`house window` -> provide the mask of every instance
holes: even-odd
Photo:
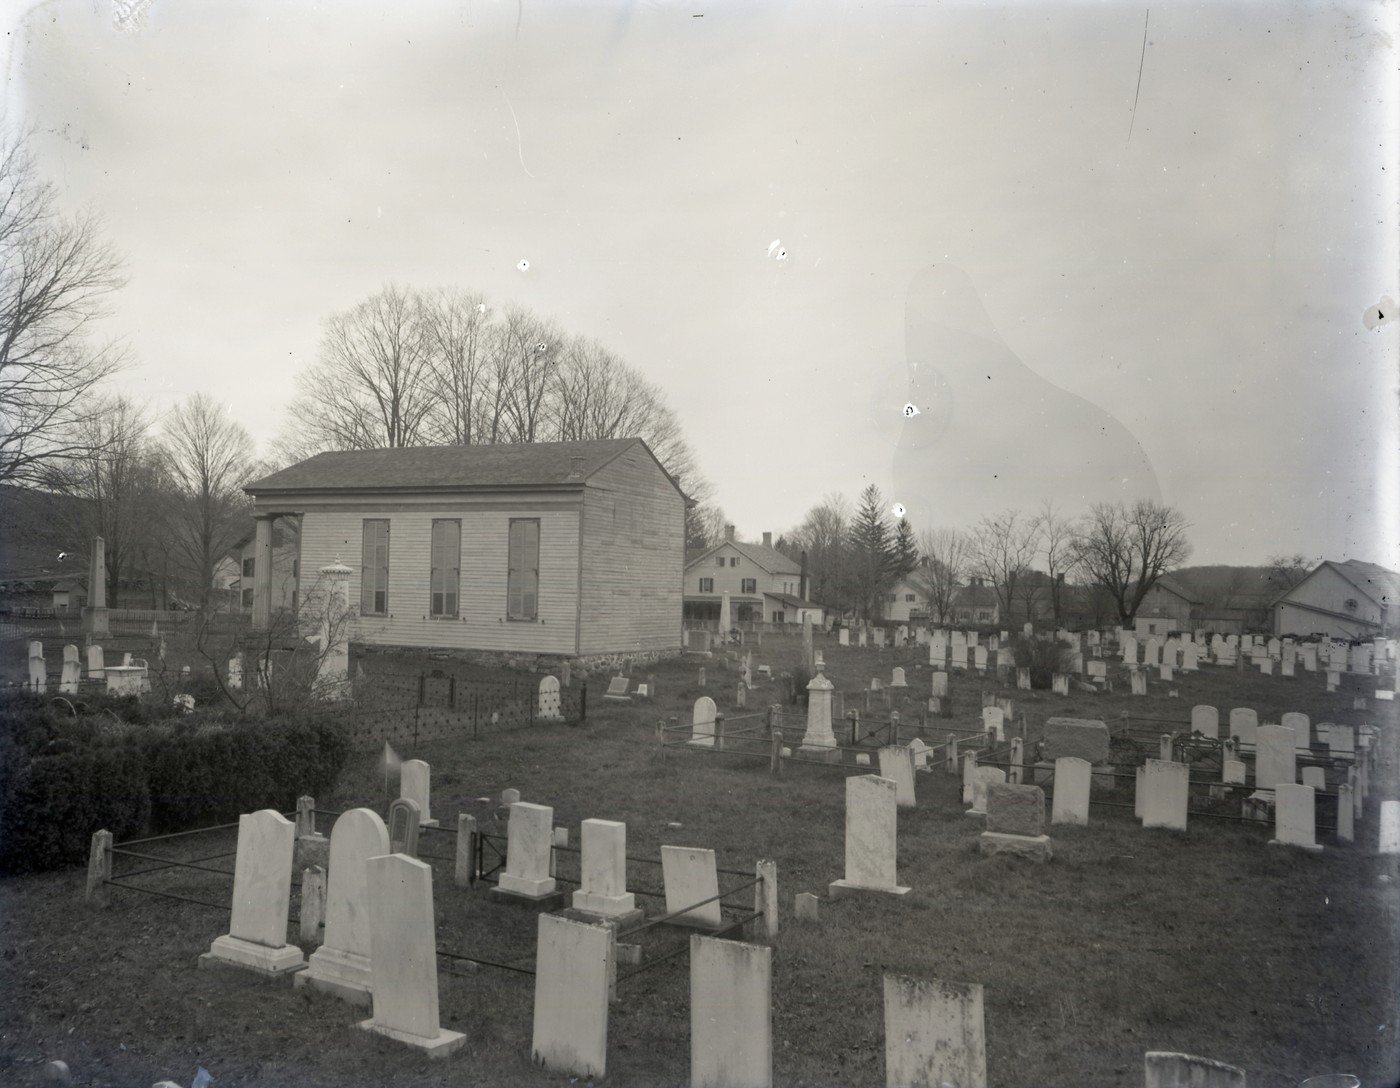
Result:
[[[509,523],[508,588],[508,618],[512,620],[531,621],[537,619],[538,610],[540,519],[511,519]]]
[[[750,578],[748,579],[741,579],[741,593],[756,593],[756,579]]]
[[[460,519],[433,519],[432,524],[430,564],[430,613],[436,617],[452,617],[458,615],[458,597],[460,554]]]
[[[781,624],[785,622],[785,613],[781,611],[777,611],[773,613],[772,623]]]
[[[242,577],[251,579],[254,575],[255,561],[254,557],[245,557],[242,561]]]
[[[729,562],[729,567],[737,567],[739,562],[738,557],[730,557]]]
[[[298,590],[293,590],[291,594],[291,606],[293,611],[296,611],[298,606]]]
[[[726,565],[725,561],[725,557],[721,556],[716,558],[716,566],[721,568]]]
[[[895,603],[897,599],[896,594],[888,594],[887,599],[888,603]]]
[[[254,591],[250,588],[242,590],[241,600],[243,609],[251,609],[253,605],[253,595]]]
[[[294,558],[292,562],[292,575],[293,579],[299,578],[299,559]]]
[[[911,593],[905,595],[905,599],[906,603],[914,603],[916,600],[916,595]]]
[[[362,558],[361,613],[369,615],[386,615],[389,559],[389,519],[364,519],[362,525]]]
[[[714,582],[713,578],[701,578],[699,581],[699,592],[704,593],[713,593],[714,589]]]

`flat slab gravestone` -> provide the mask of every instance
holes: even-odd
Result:
[[[715,726],[717,714],[717,708],[713,699],[707,696],[702,696],[695,701],[692,712],[692,737],[689,743],[694,746],[711,748],[715,747]]]
[[[294,975],[295,987],[309,986],[356,1004],[369,1005],[372,999],[372,949],[369,914],[367,860],[389,854],[389,833],[383,820],[372,809],[358,808],[342,813],[333,825],[330,840],[324,936],[321,946],[309,956],[307,969]]]
[[[429,764],[422,760],[413,759],[403,761],[400,768],[400,797],[415,801],[418,806],[420,826],[434,827],[438,825],[438,821],[430,817],[430,785],[431,773]]]
[[[1296,743],[1299,747],[1306,748],[1311,746],[1311,723],[1308,715],[1300,712],[1285,712],[1280,719],[1280,724],[1285,728],[1294,729]]]
[[[1045,799],[1043,790],[1037,786],[990,782],[987,787],[987,829],[979,838],[979,851],[985,856],[1008,853],[1038,861],[1048,861],[1053,852],[1049,837],[1044,834]]]
[[[1219,739],[1219,712],[1216,707],[1209,705],[1197,705],[1192,707],[1191,716],[1191,726],[1192,732],[1201,734],[1206,737],[1213,739]]]
[[[1175,830],[1186,831],[1189,794],[1189,764],[1147,759],[1138,782],[1138,792],[1140,796],[1140,814],[1144,827],[1162,827]]]
[[[909,978],[905,976],[887,975],[883,976],[886,1088],[942,1088],[947,1084],[962,1088],[987,1088],[983,989],[981,985]]]
[[[1000,707],[991,706],[982,708],[982,726],[984,731],[992,730],[998,742],[1005,740],[1004,731],[1005,714]]]
[[[830,884],[829,895],[834,898],[850,891],[870,891],[901,895],[907,894],[910,888],[897,885],[896,847],[897,835],[897,787],[894,781],[873,775],[846,777],[845,845],[845,877]]]
[[[545,676],[540,682],[538,693],[537,715],[540,720],[547,721],[561,720],[560,684],[559,679],[553,676]]]
[[[1089,803],[1091,787],[1091,764],[1080,758],[1069,756],[1055,760],[1054,787],[1052,798],[1052,824],[1087,825],[1089,817]]]
[[[985,816],[987,812],[987,791],[992,784],[1005,783],[1006,779],[1006,771],[1000,768],[982,767],[977,767],[974,773],[971,806],[966,815]]]
[[[1311,786],[1286,783],[1281,783],[1275,789],[1274,801],[1275,837],[1270,841],[1270,845],[1291,845],[1315,852],[1323,849],[1316,843],[1315,830],[1315,791]]]
[[[1106,762],[1109,757],[1109,730],[1102,720],[1061,717],[1053,717],[1046,720],[1043,729],[1043,758],[1053,761],[1064,756],[1074,756],[1092,764]]]
[[[772,1083],[771,977],[771,947],[692,934],[690,952],[690,1088],[768,1088]]]
[[[506,866],[491,894],[513,896],[538,901],[555,895],[557,886],[549,871],[553,842],[552,807],[518,801],[510,806],[507,833],[507,857]]]
[[[232,899],[232,914],[229,933],[217,938],[200,958],[201,967],[221,963],[244,968],[269,977],[278,977],[306,966],[301,950],[287,942],[287,932],[294,847],[295,824],[271,809],[240,815]]]
[[[914,761],[913,752],[909,746],[885,746],[878,751],[880,777],[896,782],[896,798],[898,807],[911,808],[916,807]]]
[[[1250,708],[1235,708],[1230,711],[1229,720],[1229,734],[1240,739],[1242,743],[1249,744],[1256,743],[1258,724],[1257,712]]]
[[[628,692],[628,678],[624,676],[617,676],[610,679],[608,690],[604,694],[604,698],[615,701],[631,701]]]
[[[639,917],[634,895],[626,891],[626,823],[597,819],[585,819],[581,825],[581,886],[572,895],[572,905],[575,910],[615,919]]]
[[[1400,801],[1387,800],[1381,802],[1378,841],[1378,852],[1383,855],[1400,854]]]
[[[1300,768],[1301,783],[1312,788],[1316,791],[1324,791],[1326,787],[1326,773],[1323,767],[1310,765]]]
[[[663,881],[667,914],[671,914],[693,904],[704,904],[670,918],[671,924],[716,930],[723,925],[721,905],[717,898],[719,891],[715,852],[711,849],[662,845],[661,850]]]
[[[1255,789],[1269,789],[1282,783],[1291,784],[1296,783],[1296,740],[1294,732],[1279,725],[1267,725],[1257,728],[1255,742]]]
[[[614,937],[608,924],[575,921],[555,915],[541,914],[538,921],[532,1043],[532,1060],[552,1071],[583,1077],[605,1076],[609,1003],[609,980],[614,974]]]

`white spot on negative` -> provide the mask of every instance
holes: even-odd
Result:
[[[770,258],[780,261],[787,260],[787,251],[779,239],[774,239],[770,244],[767,251]]]
[[[906,404],[903,409],[903,415],[907,418],[911,418],[919,414],[919,409],[912,402]]]
[[[530,262],[526,259],[521,259],[517,265],[517,270],[523,273],[528,271],[530,267]]]
[[[891,509],[896,518],[904,518],[906,511],[905,506],[901,503],[895,503]]]

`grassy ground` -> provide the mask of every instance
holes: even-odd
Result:
[[[1141,830],[1124,810],[1094,807],[1089,828],[1052,828],[1057,857],[1046,867],[976,854],[977,821],[963,815],[958,780],[939,769],[918,778],[919,808],[900,812],[899,869],[910,896],[824,900],[817,925],[798,925],[789,911],[796,891],[820,892],[843,870],[843,769],[793,766],[774,779],[764,761],[656,748],[656,719],[687,712],[698,691],[694,663],[657,666],[660,703],[615,705],[593,697],[586,726],[547,726],[472,742],[436,741],[412,753],[433,764],[433,812],[449,827],[460,810],[502,834],[494,801],[505,786],[555,808],[555,823],[573,828],[588,816],[627,821],[629,854],[655,858],[662,843],[715,847],[720,865],[750,872],[756,857],[777,860],[784,916],[773,959],[774,1078],[779,1085],[883,1085],[882,971],[978,982],[985,986],[990,1084],[997,1086],[1141,1085],[1143,1051],[1181,1049],[1245,1066],[1252,1088],[1289,1085],[1321,1072],[1353,1071],[1368,1085],[1396,1083],[1396,861],[1374,856],[1378,798],[1396,796],[1393,705],[1351,711],[1352,690],[1329,696],[1315,673],[1288,680],[1210,668],[1178,681],[1179,699],[1155,682],[1148,697],[1011,692],[1034,737],[1045,716],[1068,713],[1112,719],[1125,712],[1186,722],[1192,703],[1256,707],[1263,722],[1295,708],[1320,719],[1381,724],[1384,765],[1355,849],[1332,843],[1320,856],[1265,846],[1266,828],[1195,818],[1186,834]],[[117,891],[105,912],[81,907],[82,873],[67,872],[0,883],[0,1083],[39,1084],[44,1060],[67,1060],[79,1085],[147,1085],[166,1075],[186,1085],[200,1063],[223,1085],[566,1085],[571,1078],[535,1069],[529,1061],[533,980],[518,974],[439,961],[442,1023],[468,1033],[468,1048],[440,1064],[354,1028],[358,1014],[340,1002],[225,972],[196,971],[194,959],[227,924],[215,910]],[[610,1020],[607,1084],[676,1085],[688,1083],[688,973],[684,954],[623,983]],[[533,954],[533,915],[489,901],[486,890],[453,888],[450,863],[434,862],[439,946],[527,966]],[[825,646],[828,674],[851,696],[904,663],[915,693],[928,691],[918,652],[843,648]],[[382,804],[382,785],[367,754],[349,769],[336,796],[316,799],[326,809]],[[953,680],[953,718],[930,725],[927,741],[976,723],[983,678],[958,673]],[[151,884],[222,902],[229,882],[193,873]],[[798,642],[769,638],[755,656],[780,672],[799,660]],[[644,936],[646,962],[684,944],[686,935],[660,926]],[[727,708],[735,676],[710,660],[706,692]],[[631,887],[660,891],[656,867],[632,865]],[[450,836],[424,836],[423,851],[450,855]],[[776,683],[754,693],[750,706],[775,700]],[[211,836],[205,853],[231,848],[231,838]]]

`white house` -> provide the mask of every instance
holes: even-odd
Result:
[[[1400,574],[1374,564],[1356,560],[1342,562],[1324,561],[1293,587],[1274,600],[1272,607],[1275,635],[1324,635],[1337,638],[1356,639],[1392,634],[1395,622],[1394,604],[1400,591]]]

